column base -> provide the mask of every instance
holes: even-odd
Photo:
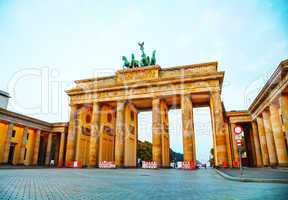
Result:
[[[278,166],[281,167],[288,167],[288,163],[279,163]]]

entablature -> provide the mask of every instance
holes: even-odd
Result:
[[[276,99],[283,93],[288,92],[286,91],[288,84],[288,73],[287,75],[288,67],[288,60],[284,60],[286,61],[282,61],[278,67],[274,72],[253,102],[249,108],[250,113],[252,114],[252,118],[254,119],[270,105]]]

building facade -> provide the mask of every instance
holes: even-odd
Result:
[[[54,160],[55,166],[63,167],[66,148],[66,140],[68,123],[55,123],[51,124],[40,120],[16,113],[0,108],[0,131],[1,135],[0,140],[0,164],[24,165],[28,166],[33,165],[38,165],[40,166],[49,165],[51,160]]]
[[[240,125],[243,129],[243,144],[241,148],[241,160],[243,165],[252,167],[279,166],[288,166],[287,148],[288,130],[288,115],[287,76],[288,60],[281,62],[266,84],[248,109],[244,111],[226,111],[221,97],[224,72],[218,70],[217,62],[190,65],[166,68],[162,68],[158,65],[117,71],[115,76],[104,77],[80,80],[75,81],[76,86],[66,92],[70,97],[70,118],[68,123],[56,123],[52,124],[2,109],[0,109],[0,152],[0,163],[35,165],[48,165],[53,159],[58,167],[69,166],[76,160],[82,166],[97,167],[100,162],[107,161],[115,162],[117,167],[136,167],[136,159],[138,132],[138,113],[143,111],[152,110],[152,149],[153,161],[157,162],[159,167],[170,167],[169,150],[170,144],[168,110],[177,108],[182,110],[182,132],[184,161],[196,161],[196,150],[193,114],[193,108],[205,106],[210,108],[215,165],[220,167],[230,166],[238,166],[240,159],[234,133],[235,126]]]
[[[168,110],[174,108],[181,108],[182,112],[184,160],[189,161],[196,161],[195,136],[193,118],[193,107],[204,106],[209,106],[211,110],[215,156],[216,163],[219,165],[224,162],[227,162],[226,136],[222,130],[223,122],[223,111],[221,99],[221,92],[224,73],[218,71],[216,62],[176,67],[163,69],[158,66],[145,67],[118,71],[115,76],[92,79],[88,79],[76,81],[76,87],[67,91],[70,98],[71,111],[70,116],[66,157],[66,162],[71,162],[75,160],[92,167],[103,161],[115,161],[116,166],[121,167],[136,167],[137,127],[137,115],[139,111],[152,110],[152,139],[153,146],[152,151],[153,159],[160,167],[169,167],[170,163],[169,154],[169,143]]]
[[[255,145],[258,158],[258,166],[287,166],[288,162],[287,146],[288,136],[288,98],[287,94],[288,88],[288,76],[287,72],[288,68],[288,60],[283,60],[279,65],[267,82],[253,102],[249,108],[249,113],[251,114],[252,126],[256,130],[258,130],[258,137],[257,145]]]

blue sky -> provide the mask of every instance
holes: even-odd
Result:
[[[68,117],[68,100],[64,90],[73,86],[73,80],[103,75],[112,74],[122,66],[121,55],[128,55],[132,52],[139,53],[137,41],[145,41],[145,48],[149,54],[154,48],[157,52],[157,63],[164,67],[187,64],[215,61],[219,61],[219,69],[225,71],[225,79],[222,95],[225,104],[226,110],[247,109],[259,89],[272,72],[276,68],[280,61],[288,57],[288,0],[258,1],[180,1],[120,1],[28,1],[16,1],[0,0],[0,64],[1,68],[0,89],[10,92],[12,98],[9,105],[9,109],[52,122],[57,121],[66,121]],[[174,149],[181,150],[181,145],[177,144]]]

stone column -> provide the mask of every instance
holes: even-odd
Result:
[[[12,122],[11,124],[9,121],[8,126],[6,140],[4,148],[3,156],[4,155],[3,159],[3,163],[8,163],[9,152],[10,148],[11,140],[12,135],[13,127],[14,126]]]
[[[20,163],[23,164],[24,164],[25,156],[25,150],[27,151],[26,147],[27,141],[28,127],[24,127],[22,141],[21,150],[20,159]]]
[[[154,98],[152,101],[152,142],[153,144],[152,149],[152,153],[153,161],[157,162],[158,166],[161,167],[162,165],[162,161],[161,148],[162,150],[161,143],[161,131],[160,112],[160,99],[158,98]]]
[[[282,117],[283,125],[285,133],[287,147],[288,145],[288,98],[287,94],[282,94],[279,99],[280,105],[280,109]]]
[[[64,151],[65,145],[65,141],[66,135],[65,137],[65,132],[61,132],[60,144],[59,153],[58,163],[58,167],[63,167],[63,161]]]
[[[277,158],[275,146],[273,135],[270,118],[270,113],[267,111],[263,111],[262,116],[263,116],[263,120],[265,133],[266,138],[267,146],[269,157],[270,166],[276,166],[277,164]]]
[[[248,141],[250,141],[246,144],[249,145],[250,142],[250,144],[251,152],[250,150],[251,155],[248,155],[248,159],[251,165],[251,166],[255,167],[257,166],[257,162],[255,148],[254,144],[253,129],[251,129],[253,128],[249,129],[248,138],[249,136]],[[252,124],[251,122],[251,126],[252,128]],[[248,150],[248,146],[247,147]]]
[[[227,151],[226,146],[225,135],[223,129],[223,116],[221,99],[219,91],[213,91],[210,98],[210,101],[212,101],[214,118],[214,124],[215,130],[214,128],[215,140],[216,143],[215,148],[216,146],[215,153],[215,165],[217,166],[221,166],[223,162],[227,162]]]
[[[68,132],[67,140],[66,157],[66,164],[68,164],[68,162],[73,162],[75,159],[75,150],[76,142],[77,124],[77,105],[71,105],[70,118]]]
[[[80,147],[82,132],[82,126],[83,126],[81,118],[82,114],[85,112],[82,104],[82,107],[78,110],[76,120],[76,128],[75,143],[74,152],[75,150],[75,155],[74,160],[77,161],[81,161],[83,165],[84,160],[81,160],[81,154],[84,155],[85,153],[84,149],[81,149]]]
[[[190,94],[186,95],[183,95],[181,98],[181,103],[182,119],[183,139],[183,145],[184,161],[195,161],[195,155],[194,157],[195,151],[193,143],[193,138],[195,134],[194,131],[193,112],[193,108],[191,96]]]
[[[277,106],[277,105],[272,103],[269,107],[270,111],[271,126],[272,126],[273,135],[275,143],[276,152],[278,160],[278,164],[281,166],[287,166],[288,164],[288,158],[286,145],[285,138],[284,133],[283,135],[281,120],[279,114],[279,110]]]
[[[233,161],[235,162],[239,162],[239,158],[238,147],[236,143],[235,135],[234,130],[236,126],[236,124],[232,123],[231,124],[231,135],[233,146]]]
[[[135,106],[131,103],[127,103],[125,107],[125,130],[124,159],[124,167],[136,167],[137,159],[137,137],[138,133],[137,126],[138,111]]]
[[[251,145],[254,145],[256,160],[256,167],[261,167],[263,163],[262,162],[261,154],[260,145],[258,134],[256,122],[253,121],[252,124],[252,130],[253,144]]]
[[[48,139],[46,151],[45,161],[45,165],[49,165],[50,163],[50,156],[51,152],[52,138],[52,133],[49,133],[48,135]]]
[[[33,165],[37,165],[38,161],[39,148],[40,142],[40,138],[41,130],[38,130],[36,131],[35,140],[33,152],[33,159],[32,163]]]
[[[228,122],[226,122],[224,123],[225,129],[225,135],[227,150],[227,154],[228,164],[231,168],[232,166],[232,156],[231,143],[230,134]]]
[[[120,101],[118,102],[117,103],[116,122],[116,132],[115,151],[115,163],[117,167],[121,167],[123,166],[124,158],[124,141],[125,137],[124,122],[125,124],[124,118],[124,114],[125,102]]]
[[[100,107],[98,102],[94,102],[93,104],[92,117],[91,123],[92,121],[91,128],[90,144],[89,161],[89,167],[96,167],[96,166],[98,163],[99,145],[99,141],[100,127],[99,121],[100,119]]]
[[[28,140],[26,140],[26,157],[24,161],[24,165],[28,166],[31,165],[31,154],[33,154],[33,153],[30,148],[31,148],[31,144],[30,146],[31,142],[30,144],[31,140],[30,142],[29,140],[34,137],[30,134],[32,133],[29,133],[29,128],[27,131],[26,139],[28,135]]]
[[[269,157],[267,144],[266,139],[264,125],[262,117],[257,117],[257,122],[259,138],[261,151],[262,157],[262,161],[264,166],[268,166],[269,164]]]
[[[214,152],[213,155],[214,161],[216,161],[214,160],[218,158],[216,156],[215,158],[216,152],[216,138],[214,132],[215,134],[215,129],[214,118],[214,114],[212,101],[210,100],[209,104],[210,108],[209,106],[210,111],[210,115],[212,130],[213,147]]]
[[[168,168],[169,166],[170,168],[170,151],[169,130],[168,107],[166,101],[162,100],[160,102],[160,112],[161,134],[161,141],[162,153],[161,151],[162,157],[162,167]]]

